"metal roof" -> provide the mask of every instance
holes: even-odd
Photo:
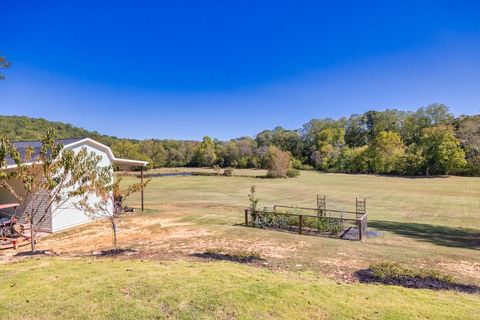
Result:
[[[62,139],[56,140],[56,143],[62,143],[66,147],[70,145],[75,144],[82,141],[89,141],[97,146],[107,149],[112,162],[120,166],[145,166],[149,163],[144,161],[126,159],[116,158],[111,151],[109,147],[102,144],[92,139],[86,138],[72,138],[68,139]],[[26,157],[25,156],[26,150],[29,146],[33,148],[32,159],[34,159],[39,155],[42,144],[38,139],[37,141],[22,141],[12,142],[19,152],[22,158]],[[7,156],[7,166],[15,166],[14,160]]]
[[[25,156],[26,149],[29,147],[33,148],[32,159],[34,159],[39,155],[42,144],[43,143],[39,140],[34,140],[36,141],[20,141],[12,142],[12,143],[16,148],[20,154],[22,158],[22,160]],[[56,140],[56,143],[62,143],[64,146],[73,143],[86,139],[84,138],[73,138],[69,139],[62,139]],[[14,165],[15,163],[13,159],[7,156],[6,161],[7,161],[7,165]]]

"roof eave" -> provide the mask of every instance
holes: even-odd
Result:
[[[145,167],[149,164],[148,163],[147,161],[133,160],[129,159],[115,158],[112,163],[118,166],[137,167]]]

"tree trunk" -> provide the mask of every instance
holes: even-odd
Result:
[[[117,225],[115,220],[113,220],[112,223],[113,238],[113,242],[114,248],[117,248]]]
[[[35,242],[36,234],[34,230],[34,227],[32,222],[30,222],[30,230],[31,232],[30,237],[31,251],[33,254],[36,250],[36,244]]]

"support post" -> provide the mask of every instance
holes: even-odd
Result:
[[[248,217],[249,209],[245,209],[245,226],[249,227],[248,226]]]
[[[356,215],[355,215],[358,220],[358,210],[359,212],[358,207],[358,199],[356,196],[356,203],[355,207]]]
[[[143,213],[144,209],[144,185],[143,187],[144,179],[144,169],[145,168],[141,167],[141,185],[142,183],[141,192],[141,210]]]
[[[302,234],[303,230],[302,231],[303,227],[303,215],[299,215],[299,234]]]
[[[363,234],[362,221],[363,220],[359,219],[357,221],[357,227],[359,231],[359,240],[362,241],[363,241]]]

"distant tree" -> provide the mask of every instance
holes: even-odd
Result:
[[[454,135],[452,126],[441,125],[424,129],[420,141],[420,145],[424,159],[424,166],[425,174],[429,175],[444,174],[448,174],[453,173],[466,165],[465,153],[461,148],[458,140]]]
[[[457,129],[455,133],[457,138],[458,138],[462,147],[465,151],[467,156],[467,160],[473,165],[480,165],[480,115],[476,115],[474,116],[462,116],[456,120],[456,125]]]
[[[319,169],[327,171],[336,171],[336,163],[337,159],[340,154],[341,150],[345,143],[344,136],[345,132],[343,128],[326,128],[317,133],[315,138],[316,144],[316,150],[312,153],[311,157],[314,162],[315,166]]]
[[[415,143],[410,145],[406,148],[406,152],[403,165],[404,167],[403,173],[410,176],[421,175],[425,174],[425,157],[421,147]]]
[[[344,128],[347,120],[344,118],[337,120],[329,118],[323,119],[312,119],[307,123],[303,125],[301,132],[305,143],[305,147],[311,149],[308,151],[313,152],[317,144],[317,140],[320,132],[326,129],[339,129]]]
[[[59,138],[78,137],[86,136],[97,140],[111,147],[120,157],[144,159],[155,167],[204,166],[210,167],[214,164],[224,167],[253,168],[268,168],[267,152],[271,145],[291,154],[293,168],[312,168],[332,172],[355,172],[372,173],[379,170],[377,158],[372,163],[372,153],[364,150],[372,150],[378,146],[377,138],[385,132],[392,132],[400,135],[405,147],[406,152],[401,162],[404,174],[426,174],[426,152],[421,142],[424,129],[444,125],[452,125],[456,136],[460,141],[461,148],[465,151],[468,166],[462,169],[461,174],[480,175],[480,147],[479,130],[480,116],[463,116],[455,119],[444,104],[433,104],[411,112],[407,112],[391,109],[380,111],[371,110],[361,114],[353,115],[348,118],[332,119],[312,119],[299,130],[288,130],[280,127],[260,132],[255,138],[245,137],[224,142],[206,137],[201,141],[161,140],[149,140],[141,141],[107,136],[77,128],[72,125],[25,117],[0,116],[0,132],[4,132],[11,140],[39,139],[44,129],[53,126],[58,129]],[[400,173],[401,169],[397,167],[392,171]],[[392,170],[384,167],[380,171]],[[374,162],[376,167],[371,167]]]
[[[405,146],[399,134],[395,132],[390,132],[384,131],[379,133],[371,144],[368,150],[372,172],[381,174],[388,173],[402,173],[402,161],[405,154]]]
[[[0,57],[0,70],[1,72],[1,69],[6,69],[10,67],[11,65],[11,64],[5,57],[1,56]],[[0,79],[1,80],[5,79],[4,75],[0,72]]]
[[[217,159],[216,151],[215,148],[215,144],[211,138],[207,136],[206,136],[200,144],[197,150],[196,159],[197,162],[199,166],[207,166],[209,167],[216,163]]]
[[[220,165],[224,166],[225,167],[236,167],[239,165],[241,158],[241,152],[238,143],[234,140],[230,140],[220,146]]]
[[[355,147],[359,147],[368,144],[368,131],[365,124],[365,119],[363,115],[353,115],[348,118],[346,123],[345,132],[345,143],[351,148]]]
[[[441,125],[450,125],[453,120],[453,115],[449,111],[448,105],[440,104],[432,104],[425,108],[419,108],[416,112],[410,113],[406,116],[402,127],[401,134],[403,139],[407,145],[414,143],[419,143],[424,129],[429,127]]]
[[[401,127],[406,113],[395,109],[388,109],[384,111],[370,111],[366,112],[363,116],[368,135],[369,142],[373,141],[380,133],[385,131],[400,132]]]
[[[303,153],[303,140],[299,130],[287,130],[281,127],[277,127],[273,130],[267,130],[263,131],[257,135],[255,139],[259,147],[273,145],[284,151],[289,151],[293,156],[297,157],[301,157]]]
[[[369,170],[369,148],[367,144],[363,146],[354,148],[347,148],[343,149],[341,156],[342,161],[338,162],[342,164],[345,171],[343,172],[354,173],[371,173]]]
[[[151,167],[153,162],[151,158],[145,153],[140,150],[140,144],[136,141],[132,141],[125,139],[119,139],[113,143],[112,148],[113,152],[119,156],[123,158],[131,158],[135,159],[142,160],[149,162],[149,167]]]
[[[157,140],[144,140],[139,143],[138,149],[139,153],[143,154],[151,160],[152,166],[156,168],[161,167],[165,167],[167,164],[167,152],[164,147],[162,142]],[[130,158],[134,158],[133,157],[129,155]]]
[[[73,201],[80,201],[80,198],[92,196],[92,187],[96,182],[101,157],[93,153],[89,153],[85,147],[77,153],[71,150],[64,149],[62,144],[56,143],[54,130],[50,129],[41,140],[42,145],[37,155],[32,148],[27,148],[25,154],[21,154],[8,139],[2,138],[0,145],[0,187],[12,195],[20,205],[27,220],[30,224],[31,238],[31,249],[33,253],[36,249],[36,236],[38,231],[44,223],[46,218],[49,213],[53,216],[56,212],[63,209]],[[7,170],[7,158],[12,158],[16,166],[12,169]],[[20,191],[15,185],[19,181],[23,187]]]

